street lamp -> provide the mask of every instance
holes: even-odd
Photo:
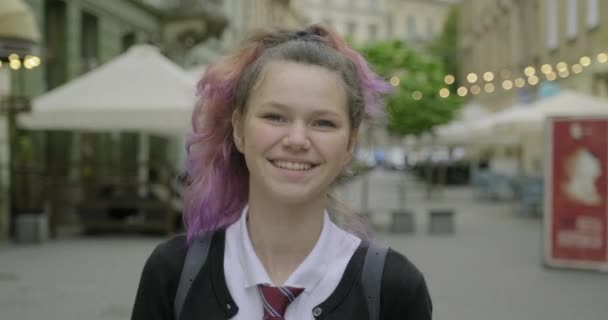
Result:
[[[0,132],[0,154],[4,155],[0,160],[0,240],[8,235],[10,214],[10,207],[11,160],[15,143],[15,119],[17,113],[29,110],[29,100],[23,92],[23,73],[40,66],[40,49],[38,44],[40,40],[40,35],[34,14],[29,6],[22,0],[1,0],[0,5],[0,77],[0,91],[0,124],[6,120],[6,132]],[[19,77],[15,83],[16,87],[11,90],[11,78],[12,74]],[[6,141],[1,141],[4,134]]]

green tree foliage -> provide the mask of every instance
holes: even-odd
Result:
[[[393,78],[392,84],[396,85],[394,93],[387,100],[388,129],[390,133],[401,136],[408,135],[419,135],[451,120],[460,104],[460,98],[452,93],[446,98],[440,97],[439,90],[446,87],[443,81],[445,71],[439,59],[429,55],[421,54],[400,41],[390,41],[371,44],[361,49],[362,53],[368,60],[376,72],[386,79],[395,77],[399,78],[398,85]]]
[[[459,68],[458,45],[459,39],[459,6],[453,5],[446,18],[441,34],[437,37],[429,48],[429,52],[440,59],[444,66],[446,74],[450,74],[456,77],[459,73],[460,69]],[[450,88],[454,94],[458,86],[458,77],[456,80],[450,87]]]

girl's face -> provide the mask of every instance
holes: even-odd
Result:
[[[236,111],[233,115],[234,141],[239,151],[244,154],[249,173],[249,185],[250,195],[292,204],[308,203],[326,195],[332,182],[351,159],[355,143],[356,133],[350,126],[346,93],[339,74],[322,67],[291,62],[277,61],[266,65],[250,94],[244,115]]]

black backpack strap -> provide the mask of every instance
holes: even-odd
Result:
[[[389,248],[370,241],[363,267],[362,276],[362,281],[363,289],[365,294],[370,317],[368,318],[371,320],[378,320],[380,313],[380,298],[382,278],[386,255]]]
[[[184,303],[193,281],[206,261],[208,254],[213,233],[209,233],[201,236],[197,236],[192,242],[189,247],[187,253],[178,285],[174,301],[174,314],[175,320],[179,320]]]

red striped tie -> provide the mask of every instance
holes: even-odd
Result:
[[[261,284],[258,287],[263,302],[264,310],[264,320],[284,320],[284,315],[288,305],[296,299],[304,289],[303,288],[283,287],[272,287]]]

